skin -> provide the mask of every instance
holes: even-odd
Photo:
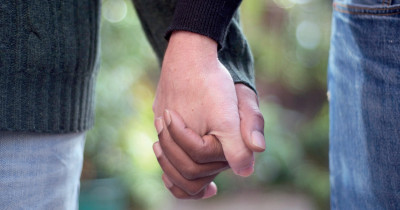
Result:
[[[235,84],[226,68],[218,61],[217,50],[217,43],[207,37],[189,32],[179,31],[172,34],[165,56],[153,106],[155,117],[155,126],[159,135],[159,141],[154,144],[153,148],[161,167],[164,172],[162,178],[166,186],[176,198],[190,198],[194,199],[211,197],[216,194],[217,190],[216,186],[212,181],[218,173],[230,167],[237,174],[241,176],[248,176],[254,172],[254,157],[253,152],[261,152],[265,150],[265,144],[263,131],[264,121],[258,106],[257,96],[251,89],[242,84]]]
[[[201,137],[185,125],[182,118],[178,114],[173,111],[166,111],[164,115],[170,115],[171,120],[169,125],[159,133],[159,142],[154,143],[153,148],[159,163],[164,172],[162,179],[167,187],[175,197],[183,199],[193,199],[206,198],[216,194],[216,188],[215,184],[209,185],[219,172],[230,168],[224,156],[221,144],[213,135],[208,135]],[[161,117],[156,124],[161,123]],[[184,151],[197,151],[195,152],[186,152]],[[159,146],[163,144],[163,149]]]

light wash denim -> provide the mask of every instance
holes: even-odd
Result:
[[[0,210],[17,210],[21,209],[38,210],[71,210],[78,209],[79,182],[82,168],[85,137],[85,133],[65,134],[42,134],[28,133],[0,132]]]
[[[400,204],[400,0],[339,0],[334,2],[334,7],[328,79],[329,79],[330,107],[330,158],[331,208],[341,210],[353,209],[358,210],[400,210]]]

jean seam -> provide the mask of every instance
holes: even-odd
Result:
[[[400,6],[398,6],[391,8],[372,8],[360,6],[350,5],[343,4],[338,2],[333,2],[334,6],[338,5],[339,6],[351,9],[360,9],[376,11],[383,10],[395,10],[400,9]]]
[[[333,5],[334,9],[339,12],[343,13],[359,15],[367,15],[386,16],[400,14],[400,7],[400,6],[398,6],[391,8],[371,8],[359,6],[349,5],[342,4],[337,2],[334,2]],[[389,13],[370,13],[376,11],[386,11]],[[351,11],[354,10],[358,10],[363,10],[365,11]],[[389,4],[391,1],[392,0],[389,0]],[[390,13],[392,11],[394,11],[395,12]],[[399,10],[399,11],[397,11],[395,10]],[[387,0],[382,0],[385,1]]]
[[[363,12],[354,12],[343,10],[336,8],[334,9],[337,11],[343,13],[355,15],[363,15],[378,16],[388,16],[393,15],[400,14],[400,12],[393,13],[379,14],[374,14]]]

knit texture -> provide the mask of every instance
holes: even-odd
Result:
[[[241,2],[241,0],[177,0],[174,16],[171,24],[166,33],[166,38],[168,39],[173,31],[181,30],[188,31],[204,35],[209,37],[217,42],[220,49],[222,47],[228,26],[234,14]]]
[[[99,14],[100,2],[96,0],[66,0],[38,1],[23,0],[19,1],[1,1],[0,6],[0,130],[13,131],[24,131],[54,133],[79,132],[89,129],[93,124],[94,102],[94,88],[97,69]]]

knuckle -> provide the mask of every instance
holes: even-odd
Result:
[[[187,189],[187,193],[192,196],[193,196],[199,193],[203,188],[203,186],[195,185],[197,184],[193,184],[189,186],[187,186],[189,187],[185,189]]]
[[[213,151],[217,151],[213,145],[209,144],[204,144],[203,146],[199,148],[199,150],[195,153],[192,154],[194,155],[193,159],[195,162],[201,164],[210,162],[210,158],[212,160],[215,155],[213,152]]]
[[[221,160],[225,160],[222,147],[220,143],[216,137],[212,135],[213,136],[207,136],[203,137],[204,141],[204,143],[191,153],[192,157],[192,158],[196,163],[200,164],[218,161]]]
[[[256,109],[258,110],[254,110],[254,118],[255,118],[257,122],[264,124],[264,118],[261,112],[259,111],[261,110]]]
[[[182,172],[182,176],[187,179],[190,180],[196,179],[197,177],[198,171],[197,173],[197,168],[194,166],[193,165],[189,166],[183,167]]]
[[[215,142],[207,142],[203,144],[200,147],[195,150],[190,154],[192,159],[195,163],[201,164],[210,162],[210,160],[214,160],[216,155],[216,151],[218,151],[218,145],[215,144]]]
[[[172,192],[173,196],[178,199],[187,199],[188,197],[185,193],[180,191],[175,191],[177,192]]]
[[[205,162],[204,161],[202,157],[204,156],[201,154],[204,154],[206,150],[204,146],[203,146],[199,148],[199,150],[190,153],[190,156],[194,162],[199,163]]]
[[[235,153],[230,157],[230,162],[234,162],[236,166],[240,166],[242,169],[244,166],[248,166],[252,165],[254,158],[251,152],[246,151],[242,150]]]
[[[187,153],[190,157],[195,163],[203,163],[205,158],[209,152],[208,152],[210,148],[209,147],[207,144],[208,143],[198,143],[200,144],[193,145],[189,148],[187,148]]]

